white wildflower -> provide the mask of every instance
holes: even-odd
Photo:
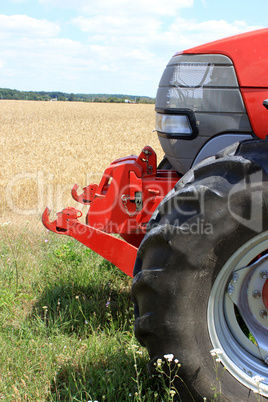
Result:
[[[258,384],[266,379],[258,375],[257,375],[253,377],[252,376],[253,381],[257,383],[255,384]]]
[[[173,354],[168,354],[164,355],[164,358],[168,360],[170,362],[173,360],[174,356]]]
[[[210,352],[211,356],[218,356],[218,355],[223,353],[220,349],[216,348],[217,349],[212,349]]]
[[[3,227],[9,226],[9,225],[13,222],[10,221],[6,222],[0,223],[0,226]]]
[[[161,366],[163,362],[161,361],[163,360],[159,358],[158,360],[157,358],[157,367],[161,367]]]

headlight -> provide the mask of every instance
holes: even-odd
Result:
[[[182,111],[178,111],[170,109],[167,111],[166,109],[163,113],[158,111],[156,114],[156,130],[160,136],[163,136],[169,138],[177,138],[192,139],[196,137],[198,133],[194,112],[189,110]]]
[[[156,130],[162,132],[169,134],[186,134],[190,135],[192,134],[192,130],[189,121],[188,117],[184,115],[169,115],[156,113]]]

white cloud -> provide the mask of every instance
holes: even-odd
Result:
[[[48,37],[55,36],[59,33],[60,29],[59,25],[45,20],[40,20],[30,17],[26,15],[15,15],[9,16],[0,14],[0,37],[6,36],[27,37]]]
[[[162,46],[167,43],[169,43],[169,47],[177,45],[178,51],[226,37],[261,28],[261,26],[255,26],[246,24],[246,22],[237,20],[232,22],[228,22],[224,20],[210,20],[203,22],[198,22],[194,20],[185,20],[179,17],[177,17],[166,32],[160,35],[158,39]]]
[[[174,32],[195,33],[206,33],[210,35],[214,35],[215,34],[221,38],[243,32],[260,28],[259,26],[251,26],[246,24],[246,22],[237,20],[230,22],[223,20],[210,20],[202,22],[198,22],[194,20],[185,20],[179,17],[177,17],[171,25],[170,30]]]
[[[48,7],[72,8],[80,16],[73,17],[72,21],[59,22],[35,19],[25,15],[0,16],[0,50],[1,86],[18,89],[47,90],[59,90],[67,92],[92,92],[127,93],[137,95],[149,95],[154,96],[163,70],[170,57],[178,51],[238,33],[252,30],[258,27],[248,25],[243,21],[210,20],[205,22],[183,19],[180,15],[180,9],[193,6],[194,0],[139,0],[133,2],[126,0],[39,0],[39,2]],[[69,26],[76,30],[76,40],[71,40],[72,36],[67,36]]]
[[[67,8],[71,8],[81,13],[89,15],[103,14],[126,15],[141,15],[144,13],[152,15],[159,15],[163,16],[167,15],[172,16],[176,14],[181,9],[191,7],[193,6],[194,0],[139,0],[132,1],[126,0],[91,0],[90,2],[87,0],[65,0],[64,2],[61,0],[39,0],[39,3],[48,6]]]
[[[97,15],[93,17],[87,17],[81,16],[73,19],[72,23],[80,30],[88,35],[88,43],[93,44],[98,44],[107,47],[114,47],[114,54],[113,58],[120,58],[131,49],[145,54],[149,54],[153,60],[157,56],[167,61],[175,52],[228,36],[260,28],[260,26],[252,26],[248,25],[243,21],[228,22],[223,20],[213,20],[202,22],[198,22],[194,20],[187,20],[180,17],[175,17],[168,26],[164,26],[162,21],[158,16],[152,17],[139,17],[119,16]]]
[[[115,16],[101,15],[97,15],[90,18],[82,17],[78,17],[72,21],[78,28],[87,33],[98,34],[106,36],[115,35],[119,36],[123,38],[130,35],[137,36],[149,35],[151,32],[155,32],[161,30],[161,23],[157,18],[153,18],[139,17],[141,18],[126,16]]]

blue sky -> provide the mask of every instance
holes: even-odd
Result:
[[[232,35],[268,26],[268,0],[244,0],[113,0],[1,0],[0,7],[0,87],[22,90],[31,90],[58,91],[78,93],[101,93],[155,96],[158,84],[165,66],[174,53],[193,46]]]

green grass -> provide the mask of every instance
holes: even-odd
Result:
[[[148,378],[146,364],[149,360],[146,350],[140,347],[133,335],[133,307],[130,298],[130,289],[132,280],[106,261],[79,243],[67,237],[59,236],[44,230],[37,234],[31,232],[30,225],[19,229],[12,225],[0,226],[0,400],[10,401],[157,401],[165,398],[167,390],[161,388],[161,378]]]

